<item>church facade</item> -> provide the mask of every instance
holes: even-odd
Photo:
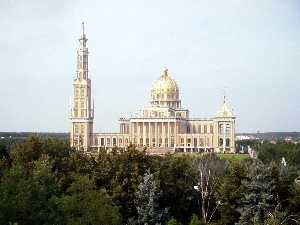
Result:
[[[179,87],[175,81],[169,75],[166,66],[163,70],[161,75],[154,82],[151,88],[150,105],[142,108],[140,114],[132,115],[128,118],[119,118],[120,129],[118,133],[93,133],[94,109],[94,103],[91,99],[91,82],[88,71],[88,55],[87,40],[84,30],[84,22],[83,25],[83,32],[79,39],[79,46],[77,52],[77,69],[73,84],[74,95],[73,102],[71,109],[71,118],[70,141],[71,145],[77,148],[82,148],[86,151],[98,152],[101,148],[109,149],[115,146],[125,148],[130,143],[135,144],[139,149],[146,148],[150,153],[181,152],[197,152],[206,151],[235,153],[235,118],[232,112],[228,107],[226,103],[225,92],[223,95],[223,104],[217,112],[215,116],[211,118],[190,118],[188,109],[181,107]]]

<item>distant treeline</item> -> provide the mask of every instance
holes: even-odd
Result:
[[[62,139],[69,138],[70,134],[71,133],[65,133],[47,132],[0,132],[0,137],[3,138],[9,137],[20,138],[26,138],[32,135],[37,135],[43,138],[46,137],[56,137],[60,139]]]
[[[256,138],[263,139],[280,139],[290,137],[294,139],[299,139],[300,137],[300,132],[270,132],[262,133],[258,132],[256,133],[238,133],[235,135],[242,135],[255,136]]]

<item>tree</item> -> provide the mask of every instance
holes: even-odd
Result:
[[[88,175],[77,175],[74,177],[74,181],[68,189],[66,194],[59,198],[54,198],[53,201],[57,206],[57,211],[60,213],[55,222],[58,224],[99,224],[117,225],[121,224],[121,217],[116,206],[115,206],[110,198],[103,189],[99,190],[94,190],[94,186],[93,182],[89,179]]]
[[[137,192],[135,193],[135,197],[134,202],[136,206],[138,214],[138,217],[136,221],[137,224],[144,224],[153,225],[164,224],[166,217],[168,213],[168,209],[166,208],[163,210],[159,209],[158,199],[162,196],[162,192],[159,187],[156,183],[154,179],[152,174],[148,171],[144,176],[143,178],[143,182],[139,184]]]
[[[189,225],[204,225],[204,222],[200,220],[197,216],[198,215],[193,214],[190,221]]]
[[[210,223],[212,219],[214,214],[221,203],[219,199],[217,200],[215,199],[216,193],[216,188],[219,182],[221,174],[225,171],[227,166],[224,162],[220,160],[214,155],[210,154],[203,157],[204,158],[198,159],[195,163],[195,170],[197,171],[197,175],[198,183],[197,188],[201,195],[201,211],[204,222]]]
[[[194,214],[198,212],[197,205],[198,207],[198,199],[199,193],[192,187],[197,183],[196,176],[196,172],[193,166],[193,158],[186,156],[179,157],[170,155],[165,155],[162,159],[160,170],[154,173],[155,178],[159,181],[160,187],[162,191],[162,195],[160,199],[160,205],[163,207],[168,207],[171,218],[173,216],[176,220],[183,223]]]
[[[183,225],[181,223],[177,221],[174,217],[170,217],[172,218],[168,221],[167,225]]]
[[[53,205],[49,200],[59,192],[59,188],[51,171],[51,166],[44,165],[40,162],[35,162],[33,169],[32,174],[28,175],[22,166],[18,165],[13,165],[12,168],[3,175],[3,181],[0,187],[0,224],[7,224],[10,222],[18,222],[21,224],[49,224],[53,223],[53,216],[55,216],[55,212],[53,209]]]
[[[271,210],[273,206],[271,202],[273,198],[272,192],[274,188],[274,183],[268,179],[270,172],[270,167],[266,166],[260,162],[258,160],[250,169],[248,176],[249,179],[244,181],[243,184],[247,191],[243,199],[241,200],[242,206],[238,208],[238,212],[241,214],[239,222],[241,225],[245,224],[249,224],[250,221],[253,224],[263,224],[267,216],[267,212]]]
[[[218,211],[221,217],[219,221],[220,224],[233,224],[238,221],[240,215],[236,209],[241,206],[240,201],[244,196],[246,189],[242,184],[243,181],[246,180],[247,170],[246,166],[242,163],[235,160],[231,162],[231,163],[229,172],[222,178],[218,187],[216,190],[216,197],[221,203],[219,206]]]
[[[149,168],[152,169],[149,160],[150,156],[143,151],[138,151],[134,145],[130,144],[126,149],[113,148],[111,152],[101,151],[96,160],[96,165],[94,169],[92,174],[98,189],[99,188],[105,188],[107,192],[112,198],[115,203],[119,208],[122,215],[122,219],[125,224],[129,218],[137,217],[137,211],[134,202],[135,194],[138,188],[138,186],[143,179],[143,176]]]

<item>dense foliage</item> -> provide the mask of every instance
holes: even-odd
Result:
[[[26,141],[15,143],[9,150],[5,144],[0,145],[0,224],[16,223],[23,224],[158,224],[246,224],[250,221],[255,224],[299,224],[300,200],[300,186],[295,180],[299,175],[299,171],[295,163],[297,159],[290,160],[298,152],[298,145],[286,143],[271,144],[272,151],[266,147],[260,146],[261,155],[268,151],[267,157],[253,162],[221,159],[213,154],[197,157],[185,155],[179,157],[175,155],[155,156],[136,150],[135,145],[130,145],[125,149],[114,148],[110,151],[101,151],[97,154],[89,155],[80,150],[72,149],[67,141],[55,138],[42,138],[38,136],[29,136]],[[287,166],[281,163],[280,157],[286,157]]]

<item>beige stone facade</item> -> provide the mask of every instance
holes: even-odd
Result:
[[[169,76],[166,66],[163,70],[161,75],[154,82],[151,88],[150,105],[141,109],[139,114],[131,115],[130,118],[119,118],[120,129],[119,133],[93,133],[94,108],[91,104],[91,81],[88,75],[88,50],[86,46],[87,41],[83,28],[83,33],[79,39],[80,44],[77,53],[77,75],[73,82],[74,92],[73,106],[71,110],[71,125],[70,140],[72,146],[82,147],[87,151],[98,151],[102,148],[109,149],[114,146],[125,147],[131,142],[139,148],[147,147],[147,151],[153,153],[172,152],[199,152],[203,151],[226,152],[234,153],[235,143],[235,118],[231,110],[227,107],[225,93],[223,95],[223,104],[214,117],[210,118],[190,118],[188,109],[181,108],[181,103],[178,84]]]

